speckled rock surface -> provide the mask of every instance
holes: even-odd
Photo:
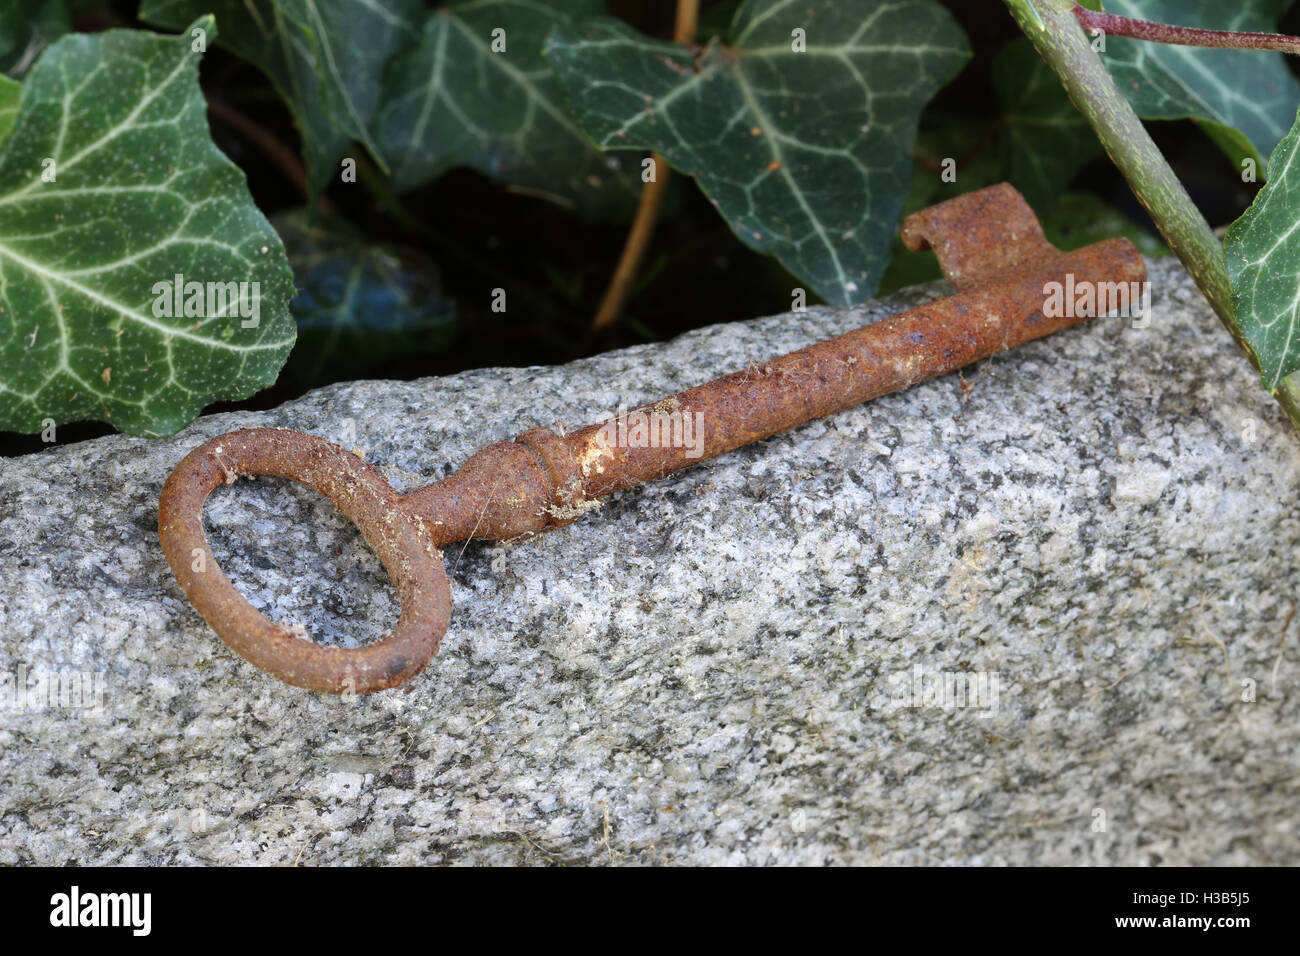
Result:
[[[1300,591],[1300,446],[1176,263],[1153,263],[1154,312],[1144,330],[1112,318],[1029,345],[968,372],[921,385],[622,495],[569,528],[506,548],[482,543],[446,552],[456,609],[440,656],[405,689],[351,701],[297,691],[267,677],[223,646],[178,593],[156,542],[156,497],[169,468],[202,439],[243,425],[293,426],[359,448],[401,488],[444,475],[476,448],[540,424],[581,424],[868,321],[904,303],[771,317],[555,368],[486,370],[410,383],[361,382],[326,388],[271,412],[208,416],[167,442],[111,437],[0,463],[0,863],[871,863],[1228,864],[1300,862],[1294,795],[1300,757],[1300,635],[1282,627]],[[373,640],[397,615],[381,566],[350,526],[311,491],[266,478],[217,490],[206,515],[221,563],[259,608],[338,643]],[[11,691],[34,673],[101,672],[99,707],[34,706]]]

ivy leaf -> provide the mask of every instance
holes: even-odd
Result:
[[[1229,227],[1225,239],[1225,253],[1237,319],[1259,362],[1263,386],[1271,392],[1284,377],[1300,369],[1300,171],[1297,145],[1300,141],[1300,116],[1279,144],[1269,160],[1270,178],[1247,211]]]
[[[7,5],[0,10],[0,58],[9,56],[26,38],[30,19],[40,4],[42,0],[8,0]]]
[[[298,340],[284,373],[307,385],[363,377],[392,359],[425,356],[444,351],[450,343],[456,318],[452,302],[443,295],[435,263],[417,251],[369,244],[342,218],[296,210],[276,217],[272,220],[284,243],[300,291],[289,305],[298,327]]]
[[[720,1],[699,11],[697,22],[696,38],[708,38],[725,34],[729,29],[736,16],[741,0],[718,0]]]
[[[221,44],[265,73],[289,109],[301,136],[309,190],[316,193],[335,176],[338,162],[352,138],[333,124],[321,102],[313,47],[307,30],[287,17],[274,0],[144,0],[139,17],[146,22],[166,29],[181,30],[207,11],[215,14],[221,30]]]
[[[1000,139],[1003,178],[1015,185],[1030,204],[1041,212],[1052,205],[1082,166],[1100,151],[1100,145],[1087,120],[1076,110],[1052,69],[1042,60],[1029,41],[1021,39],[1007,44],[993,62],[993,85],[1001,102],[1004,122]]]
[[[426,183],[454,165],[468,165],[507,183],[560,197],[593,214],[628,209],[640,191],[640,178],[617,172],[624,163],[598,152],[572,116],[562,90],[541,51],[544,40],[554,26],[572,27],[580,18],[599,15],[604,8],[600,0],[481,0],[450,5],[428,16],[419,45],[394,61],[384,93],[384,106],[378,120],[380,147],[392,160],[394,188],[407,189]],[[494,38],[505,50],[493,52]]]
[[[169,29],[180,29],[205,12],[215,13],[222,30],[222,44],[266,73],[288,106],[301,135],[309,187],[314,194],[336,175],[338,161],[354,138],[364,143],[382,167],[385,161],[372,136],[373,121],[379,102],[383,69],[393,53],[415,42],[422,6],[418,0],[226,0],[144,0],[140,15],[146,22]]]
[[[0,76],[0,142],[4,141],[12,129],[17,118],[21,93],[21,84],[4,76]]]
[[[1291,73],[1282,54],[1224,49],[1203,49],[1108,36],[1103,60],[1139,115],[1148,119],[1194,119],[1202,122],[1207,132],[1235,163],[1245,156],[1254,160],[1264,172],[1262,158],[1268,155],[1291,126],[1296,104],[1300,99],[1300,85]],[[1239,31],[1273,32],[1291,0],[1238,0],[1229,4],[1219,0],[1107,0],[1105,7],[1111,13],[1177,25]]]
[[[336,127],[364,144],[381,167],[387,172],[387,162],[372,133],[372,122],[379,106],[385,66],[396,53],[417,41],[424,6],[421,0],[276,0],[276,5],[306,30],[311,40],[322,105]]]
[[[871,297],[889,259],[891,240],[907,194],[912,167],[910,156],[920,111],[932,95],[956,74],[970,55],[965,38],[952,16],[932,0],[749,0],[739,9],[726,45],[712,43],[701,51],[650,40],[617,21],[602,18],[554,30],[547,42],[547,52],[584,127],[604,149],[656,149],[677,168],[694,176],[743,243],[777,258],[829,302],[846,305]]]
[[[72,11],[69,0],[5,0],[5,6],[0,11],[0,71],[12,76],[23,76],[39,55],[47,46],[72,29]]]
[[[46,420],[102,419],[131,434],[158,436],[176,432],[213,400],[242,398],[273,382],[295,338],[287,307],[293,280],[279,239],[251,200],[242,174],[210,140],[191,37],[116,30],[67,36],[46,50],[26,77],[15,128],[0,147],[0,429],[38,431]],[[181,276],[182,314],[174,310],[176,277]],[[214,36],[215,26],[209,17],[193,25]]]

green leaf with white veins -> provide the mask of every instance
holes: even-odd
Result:
[[[11,130],[17,118],[21,91],[21,84],[6,77],[0,76],[0,143],[6,138]]]
[[[1297,148],[1300,138],[1300,116],[1270,158],[1270,179],[1243,216],[1228,228],[1224,245],[1236,317],[1260,364],[1263,387],[1272,391],[1285,376],[1300,369],[1300,157]]]
[[[7,57],[26,40],[32,19],[36,16],[44,0],[8,0],[0,12],[0,58]]]
[[[1300,86],[1280,53],[1217,49],[1203,49],[1108,36],[1102,58],[1139,116],[1149,119],[1196,119],[1234,161],[1247,156],[1260,165],[1290,127],[1300,95]],[[1250,32],[1275,32],[1280,18],[1292,0],[1108,0],[1103,4],[1109,13],[1183,26]]]
[[[640,191],[639,165],[600,153],[572,117],[561,87],[541,50],[550,29],[603,13],[601,0],[476,0],[446,7],[428,16],[420,44],[392,62],[378,122],[380,146],[391,161],[395,188],[406,189],[426,183],[453,165],[468,165],[507,183],[558,196],[589,212],[619,212],[630,209]],[[631,175],[610,168],[611,163],[624,167]]]
[[[67,36],[46,50],[25,79],[16,126],[0,147],[0,429],[35,432],[49,419],[62,422],[96,417],[132,434],[158,436],[177,432],[213,400],[243,398],[273,382],[295,339],[287,306],[294,287],[281,242],[249,197],[243,175],[211,142],[191,37],[114,30]],[[195,24],[215,35],[211,18]]]
[[[72,30],[74,7],[84,6],[87,0],[5,0],[0,6],[0,71],[16,79],[24,75],[42,51],[59,37]]]
[[[379,106],[385,65],[394,54],[417,41],[424,7],[422,0],[275,0],[276,5],[308,31],[315,54],[315,67],[320,83],[321,102],[336,127],[363,143],[381,166],[387,171],[387,159],[372,134],[374,116]]]
[[[1075,109],[1052,69],[1038,55],[1028,40],[1020,39],[1008,43],[993,61],[993,85],[1002,106],[1002,120],[999,138],[1001,162],[1007,180],[1017,187],[1030,205],[1042,213],[1063,194],[1064,188],[1093,156],[1101,151],[1101,146],[1087,119]]]
[[[775,256],[832,304],[858,303],[870,298],[888,261],[892,239],[908,191],[918,116],[931,95],[955,76],[970,55],[964,35],[949,13],[931,0],[748,0],[739,10],[725,45],[710,43],[703,51],[652,41],[619,22],[602,18],[552,32],[546,48],[583,126],[605,149],[657,149],[674,167],[692,175],[746,245]]]
[[[0,9],[0,57],[5,57],[22,42],[26,32],[27,23],[38,5],[39,0],[10,0],[3,9]]]
[[[220,44],[259,67],[269,78],[288,107],[300,132],[309,187],[314,191],[321,189],[338,171],[338,162],[353,137],[334,125],[321,102],[314,49],[307,29],[289,18],[273,0],[144,0],[139,17],[147,23],[173,30],[181,30],[205,13],[214,13],[220,28]]]

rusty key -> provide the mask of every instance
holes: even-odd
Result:
[[[540,427],[477,451],[450,477],[400,494],[375,467],[338,445],[296,430],[267,428],[243,429],[215,437],[191,451],[168,477],[159,500],[159,532],[162,548],[177,580],[199,613],[231,648],[260,668],[290,684],[333,693],[368,693],[402,684],[425,668],[450,623],[450,589],[439,549],[457,541],[514,539],[569,524],[595,499],[964,366],[1085,320],[1087,315],[1044,316],[1047,284],[1073,278],[1074,288],[1106,288],[1117,308],[1127,308],[1146,276],[1143,260],[1130,241],[1112,238],[1066,254],[1048,243],[1031,209],[1013,187],[1002,183],[939,204],[906,218],[901,235],[910,250],[933,249],[956,293],[635,410],[646,415],[674,413],[701,423],[702,433],[688,446],[630,447],[606,421],[564,436]],[[267,618],[240,595],[214,560],[202,524],[203,503],[217,485],[256,474],[291,478],[320,492],[353,521],[382,560],[402,602],[399,622],[379,641],[356,649],[322,646]]]

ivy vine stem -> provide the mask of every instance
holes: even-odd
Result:
[[[1280,52],[1294,54],[1300,53],[1300,37],[1273,33],[1221,31],[1159,23],[1091,10],[1076,3],[1071,11],[1087,30],[1099,30],[1106,34],[1174,45]]]
[[[1222,246],[1094,50],[1068,0],[1004,0],[1011,14],[1048,65],[1056,72],[1076,108],[1088,120],[1106,152],[1118,168],[1172,250],[1192,276],[1201,292],[1257,371],[1259,363],[1236,318]],[[1285,378],[1273,394],[1294,426],[1300,430],[1300,372]]]

